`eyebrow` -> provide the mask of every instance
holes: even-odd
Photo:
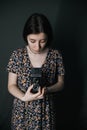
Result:
[[[30,38],[30,40],[35,40],[37,39]],[[43,39],[39,39],[42,40],[48,40],[45,38]]]
[[[29,40],[37,40],[35,39],[29,38],[31,39]]]

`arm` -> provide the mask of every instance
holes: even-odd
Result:
[[[24,95],[24,93],[18,88],[17,83],[17,74],[9,72],[8,75],[8,89],[9,93],[13,95],[13,96],[18,98],[21,99]]]
[[[55,84],[46,88],[47,93],[50,93],[57,92],[63,89],[64,83],[64,75],[60,75],[59,77],[58,75],[58,82]]]
[[[31,88],[32,90],[33,86],[32,84],[28,89],[26,93],[24,93],[18,88],[17,83],[17,74],[10,72],[9,71],[8,78],[8,89],[9,93],[13,95],[13,96],[18,98],[19,99],[23,101],[30,101],[40,99],[42,99],[44,94],[44,88],[42,91],[39,89],[38,93],[35,94],[31,93]]]

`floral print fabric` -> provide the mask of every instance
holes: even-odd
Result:
[[[53,106],[53,94],[47,94],[44,98],[44,99],[33,101],[28,102],[24,102],[18,99],[19,98],[14,98],[12,114],[11,126],[12,130],[55,130],[55,114]],[[24,47],[13,51],[8,64],[7,67],[8,72],[16,73],[18,78],[17,77],[17,81],[19,89],[25,93],[30,85],[32,84],[31,75],[31,70],[32,66],[28,55],[27,48],[28,47]],[[50,49],[49,50],[46,59],[44,63],[41,68],[42,70],[42,80],[41,85],[49,87],[57,82],[58,75],[64,75],[64,69],[62,57],[58,50]]]

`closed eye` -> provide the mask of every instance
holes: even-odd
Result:
[[[33,39],[29,41],[32,43],[34,43],[37,42]]]
[[[48,40],[44,39],[39,42],[41,43],[46,43],[46,41]]]

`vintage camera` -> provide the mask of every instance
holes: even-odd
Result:
[[[30,91],[33,93],[37,93],[40,86],[41,82],[42,73],[41,68],[32,68],[31,71],[31,81],[33,85],[33,89]]]

